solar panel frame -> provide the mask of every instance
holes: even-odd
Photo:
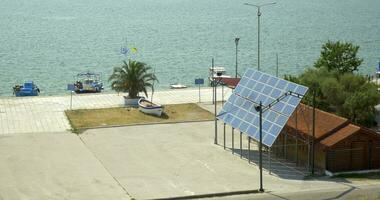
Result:
[[[262,122],[263,144],[269,147],[271,147],[279,134],[282,130],[291,115],[301,101],[301,97],[305,95],[308,90],[308,88],[280,78],[252,69],[248,69],[245,73],[233,92],[217,116],[218,119],[247,134],[254,139],[259,141],[259,113],[255,108],[261,101],[264,108]],[[270,104],[279,99],[281,100],[269,108]],[[301,96],[299,97],[290,94],[289,92]]]

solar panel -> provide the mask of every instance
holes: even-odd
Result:
[[[302,97],[308,91],[307,87],[293,83],[253,69],[248,69],[244,74],[242,78],[220,112],[217,116],[218,119],[228,124],[234,128],[246,133],[255,140],[259,141],[259,112],[254,108],[262,102],[264,109],[262,120],[263,142],[266,146],[271,147],[290,117],[300,102]],[[270,103],[277,101],[274,105]]]

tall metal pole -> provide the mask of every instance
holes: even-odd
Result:
[[[315,158],[315,114],[316,98],[316,93],[314,89],[313,94],[313,114],[312,131],[312,138],[313,136],[312,141],[312,175],[314,175],[315,170],[314,166]]]
[[[235,38],[236,52],[236,59],[235,74],[235,78],[237,78],[238,70],[238,43],[240,39],[241,38]]]
[[[260,120],[259,121],[260,125],[259,123],[260,134],[259,151],[259,161],[260,177],[260,187],[259,191],[262,192],[264,191],[263,186],[262,168],[262,111],[263,113],[262,108],[262,103],[260,100],[259,116]]]
[[[261,17],[260,7],[258,7],[258,13],[257,11],[258,21],[258,71],[260,71],[260,15]]]
[[[257,8],[258,10],[257,14],[258,18],[258,56],[257,54],[258,58],[258,65],[257,63],[258,67],[258,71],[260,71],[260,23],[261,9],[260,11],[261,7],[262,7],[270,5],[276,4],[276,2],[271,2],[273,3],[269,3],[258,5],[247,3],[246,3],[243,5],[253,6]]]
[[[276,53],[276,77],[280,76],[279,75],[279,72],[278,69],[279,71],[278,67],[279,63],[278,58],[278,53]]]
[[[214,105],[215,101],[215,90],[214,83],[215,85],[214,80],[214,58],[212,58],[212,65],[211,80],[211,84],[213,85],[211,85],[213,89],[212,102]]]
[[[216,119],[217,113],[217,105],[216,101],[217,95],[216,97],[217,93],[216,82],[213,77],[212,81],[214,81],[215,88],[214,91],[215,100],[214,107],[215,124],[215,133],[214,140],[214,144],[217,144],[217,117]]]

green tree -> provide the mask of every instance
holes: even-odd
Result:
[[[367,82],[363,76],[351,73],[339,74],[322,68],[320,69],[307,69],[304,73],[292,79],[298,81],[298,83],[309,87],[309,91],[307,95],[308,99],[311,99],[314,92],[316,93],[316,106],[320,109],[330,112],[336,113],[351,120],[352,122],[367,126],[372,126],[375,122],[375,111],[374,107],[379,103],[380,97],[375,84]]]
[[[118,92],[128,92],[129,98],[137,98],[139,93],[143,91],[148,98],[147,88],[154,90],[153,85],[153,81],[157,81],[157,78],[154,73],[150,73],[151,67],[147,66],[145,63],[131,60],[127,61],[129,62],[124,61],[122,67],[115,67],[112,74],[109,78],[109,82],[111,82],[111,88]]]
[[[314,64],[314,67],[319,68],[325,68],[330,71],[336,71],[340,73],[344,73],[357,71],[359,67],[363,61],[363,59],[357,57],[357,53],[359,49],[359,46],[356,46],[351,43],[347,43],[338,41],[336,42],[329,41],[323,45],[320,57]]]

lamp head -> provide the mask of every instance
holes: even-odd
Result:
[[[261,106],[259,105],[255,105],[254,107],[257,112],[260,112],[261,108]]]

